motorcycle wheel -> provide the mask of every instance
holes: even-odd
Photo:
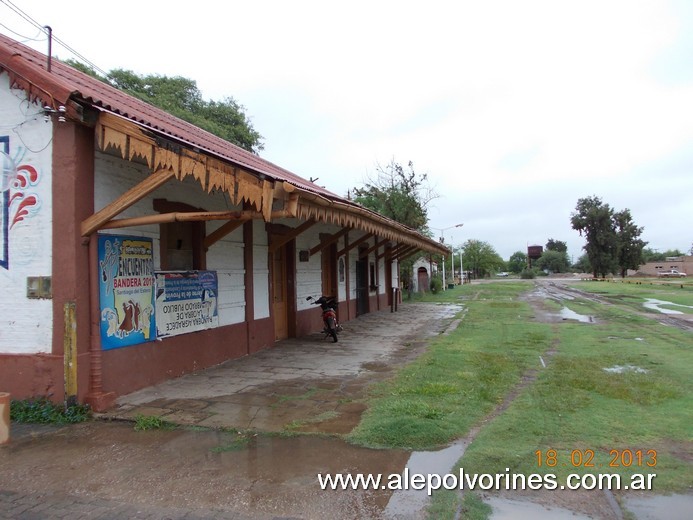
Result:
[[[333,342],[337,342],[338,340],[336,328],[334,319],[332,318],[327,318],[327,326],[329,333],[333,338]]]

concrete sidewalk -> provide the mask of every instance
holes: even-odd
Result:
[[[114,409],[101,415],[106,418],[131,420],[139,415],[156,416],[176,424],[218,428],[254,429],[259,431],[274,432],[285,430],[333,433],[347,433],[357,424],[365,407],[359,400],[366,386],[387,376],[391,370],[418,355],[429,339],[449,327],[462,306],[409,303],[399,307],[398,312],[392,313],[389,309],[365,315],[346,323],[337,343],[333,343],[319,332],[303,338],[280,341],[272,348],[120,397]]]

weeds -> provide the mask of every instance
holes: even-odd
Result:
[[[10,420],[17,423],[65,424],[77,423],[86,421],[91,418],[91,411],[88,405],[83,405],[77,404],[69,406],[59,405],[53,403],[46,398],[36,398],[38,399],[20,400],[12,400],[10,406]]]
[[[158,416],[146,416],[139,413],[135,418],[134,431],[161,430],[175,429],[175,425]]]

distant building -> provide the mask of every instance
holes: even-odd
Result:
[[[412,286],[413,292],[426,292],[430,290],[430,280],[438,271],[438,267],[436,262],[431,262],[429,258],[425,257],[420,257],[414,264],[412,270],[413,275]]]
[[[675,269],[681,272],[685,273],[689,276],[693,276],[693,256],[685,256],[669,257],[662,261],[649,262],[639,267],[637,271],[629,270],[627,275],[632,276],[636,275],[643,276],[657,276],[661,272]]]

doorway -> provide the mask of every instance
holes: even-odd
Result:
[[[272,313],[274,317],[274,340],[278,341],[289,337],[289,265],[287,252],[288,253],[289,248],[284,244],[271,254],[272,278]]]
[[[424,267],[419,267],[417,274],[417,286],[418,292],[424,293],[428,290],[429,286],[429,277],[427,269]]]
[[[356,261],[356,314],[357,316],[368,313],[369,309],[369,292],[368,281],[369,277],[368,268],[368,258]]]

